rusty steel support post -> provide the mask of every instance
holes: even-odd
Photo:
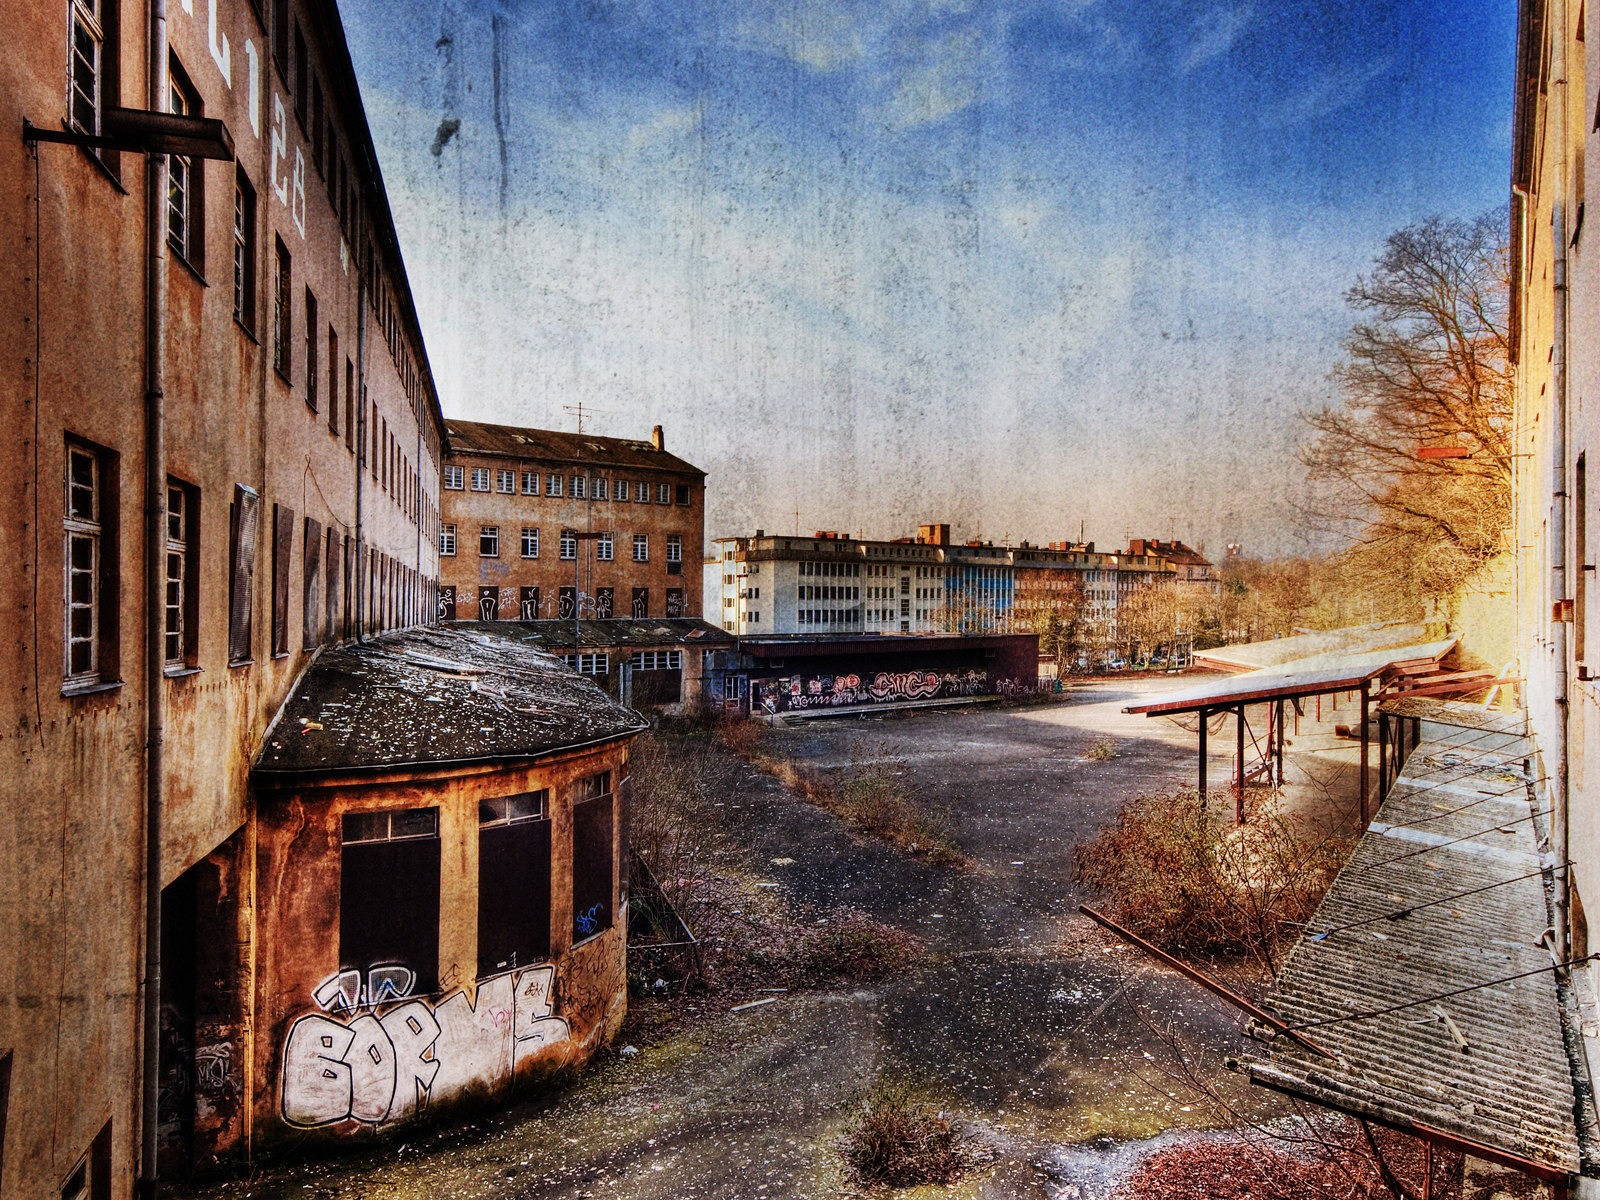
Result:
[[[1208,731],[1207,727],[1208,711],[1203,708],[1199,710],[1198,751],[1198,792],[1203,811],[1207,795],[1207,745]]]
[[[1387,792],[1389,779],[1389,756],[1388,715],[1380,709],[1378,717],[1378,763],[1379,767],[1378,798],[1380,805]]]
[[[1235,781],[1236,823],[1242,825],[1244,821],[1245,765],[1245,736],[1244,732],[1245,706],[1241,703],[1236,712],[1236,777]]]
[[[1360,723],[1360,756],[1359,805],[1360,825],[1364,830],[1369,821],[1369,781],[1368,777],[1369,761],[1369,716],[1370,690],[1368,682],[1363,682],[1360,692],[1361,700]]]
[[[1282,788],[1284,781],[1284,741],[1285,733],[1284,710],[1284,700],[1278,699],[1275,705],[1276,727],[1275,758],[1276,786]]]

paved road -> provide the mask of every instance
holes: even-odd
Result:
[[[881,1072],[915,1080],[993,1148],[994,1162],[943,1195],[1092,1200],[1133,1156],[1128,1145],[1175,1127],[1203,1128],[1218,1118],[1190,1097],[1160,1095],[1162,1046],[1143,1021],[1170,1025],[1191,1042],[1225,1052],[1237,1044],[1236,1016],[1189,984],[1085,933],[1071,872],[1071,851],[1139,791],[1193,777],[1193,735],[1119,710],[1134,697],[1182,683],[1109,681],[1049,707],[957,710],[813,724],[772,735],[789,753],[820,768],[893,757],[919,799],[948,813],[950,832],[976,866],[969,874],[932,866],[856,837],[761,774],[748,771],[728,806],[749,866],[798,902],[855,908],[919,934],[934,952],[926,966],[872,990],[790,996],[742,1014],[723,1013],[660,1045],[599,1064],[562,1095],[521,1105],[461,1131],[441,1132],[330,1165],[304,1167],[222,1189],[232,1199],[331,1197],[686,1198],[853,1197],[836,1145],[855,1098]],[[1105,735],[1118,740],[1114,758],[1090,762],[1083,752]],[[1270,1101],[1244,1092],[1229,1075],[1223,1082],[1256,1112],[1270,1111]]]

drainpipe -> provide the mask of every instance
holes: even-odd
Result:
[[[142,1081],[140,1170],[137,1189],[142,1200],[155,1200],[158,1191],[157,1134],[160,1086],[159,1037],[161,974],[162,815],[164,792],[165,643],[165,567],[166,453],[164,433],[167,249],[168,158],[162,153],[146,157],[145,434],[144,574],[145,580],[144,680],[145,684],[145,915],[142,1032]],[[168,111],[168,51],[165,0],[150,0],[147,102],[151,111]]]
[[[355,560],[353,575],[355,632],[357,641],[364,640],[367,614],[366,589],[362,587],[365,555],[363,542],[364,468],[370,470],[367,391],[365,380],[366,358],[367,296],[366,274],[372,267],[370,261],[363,267],[358,265],[357,362],[357,451],[355,457]],[[355,255],[358,264],[362,262],[359,244]],[[354,235],[361,240],[361,231],[358,227]]]
[[[1549,88],[1552,127],[1555,133],[1552,157],[1557,172],[1552,209],[1552,271],[1554,299],[1551,363],[1553,411],[1550,429],[1551,504],[1550,511],[1550,597],[1557,610],[1551,614],[1554,720],[1550,770],[1552,781],[1552,853],[1557,863],[1568,862],[1568,626],[1564,602],[1568,597],[1566,555],[1566,515],[1568,285],[1565,185],[1568,181],[1567,79],[1565,65],[1568,43],[1565,0],[1554,0],[1551,6],[1552,72]],[[1563,959],[1567,952],[1569,871],[1559,874],[1556,911],[1556,944]]]

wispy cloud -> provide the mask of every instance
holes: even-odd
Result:
[[[1184,63],[1184,71],[1188,72],[1229,52],[1248,28],[1254,16],[1254,4],[1247,3],[1234,7],[1215,8],[1197,15],[1194,24],[1195,40]]]
[[[1274,108],[1265,110],[1262,120],[1267,127],[1280,128],[1296,125],[1333,114],[1357,102],[1377,80],[1389,72],[1394,60],[1388,56],[1363,67],[1337,72],[1327,72]]]

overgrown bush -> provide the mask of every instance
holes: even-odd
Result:
[[[630,842],[655,874],[667,899],[681,911],[690,900],[696,884],[710,869],[712,856],[724,833],[720,807],[735,790],[735,765],[703,736],[662,736],[648,733],[635,740],[629,756],[633,789],[630,813]]]
[[[1107,736],[1095,740],[1085,751],[1083,757],[1091,761],[1107,761],[1116,756],[1117,744],[1114,737]]]
[[[953,1120],[916,1097],[906,1084],[880,1081],[865,1096],[860,1112],[845,1130],[843,1154],[856,1175],[864,1183],[901,1187],[954,1181],[977,1161],[974,1152],[964,1145]]]
[[[1108,895],[1115,918],[1165,949],[1193,954],[1246,957],[1274,973],[1282,951],[1313,912],[1354,843],[1284,810],[1273,800],[1250,802],[1243,825],[1235,825],[1232,814],[1204,808],[1195,790],[1184,788],[1154,792],[1131,801],[1095,839],[1075,850],[1074,878]]]

